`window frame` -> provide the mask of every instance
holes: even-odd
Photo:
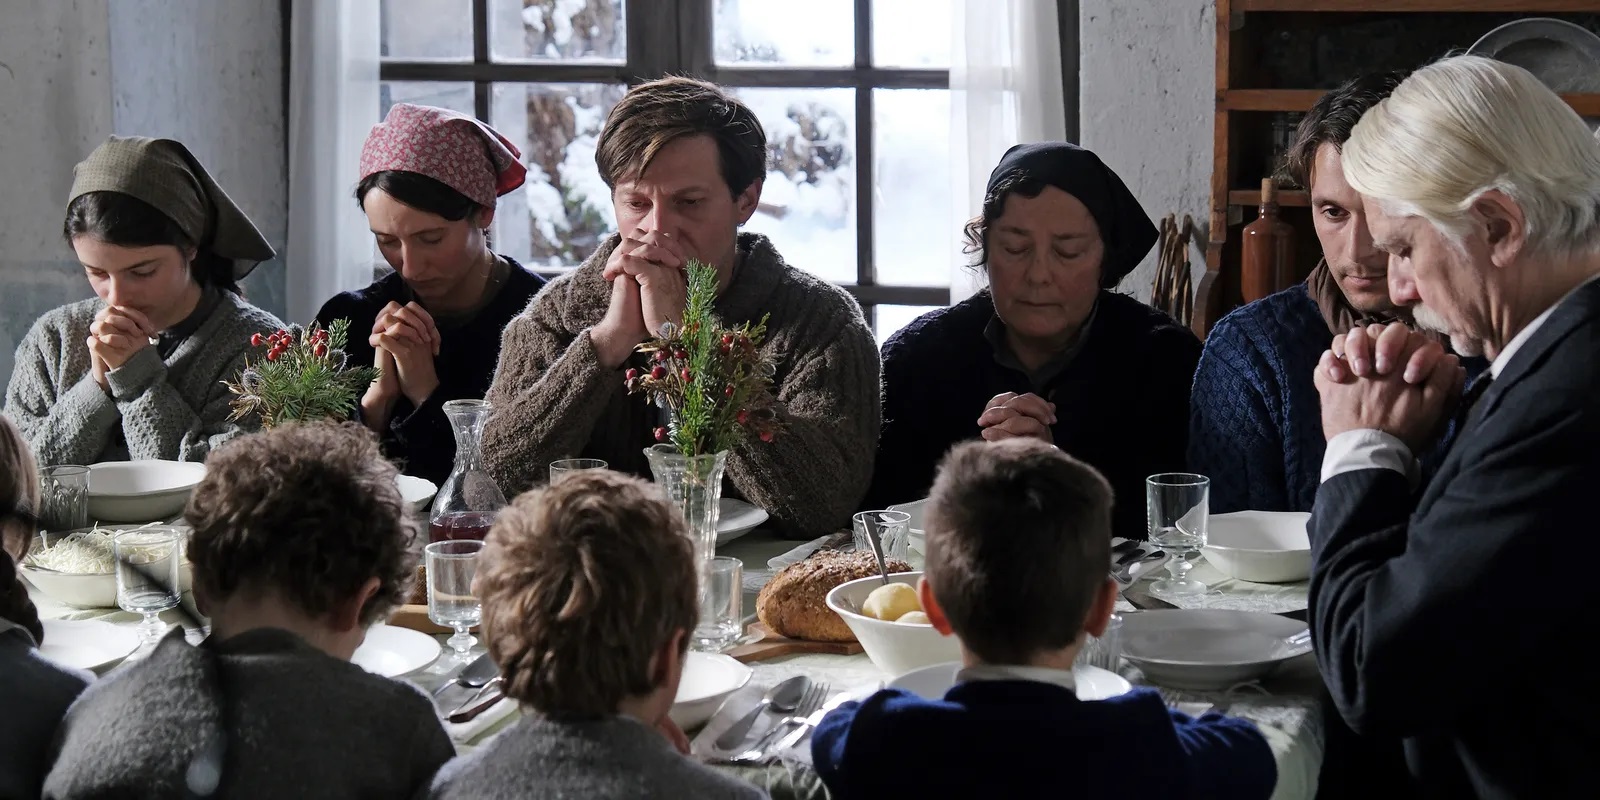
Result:
[[[606,83],[632,86],[666,74],[687,74],[733,88],[855,89],[855,105],[856,281],[836,284],[857,298],[875,331],[877,305],[948,306],[950,286],[883,285],[876,280],[874,181],[874,89],[950,89],[949,68],[887,68],[874,66],[872,59],[872,0],[853,0],[855,58],[853,65],[838,67],[762,67],[717,65],[714,53],[714,0],[691,2],[663,2],[659,0],[624,0],[626,56],[624,61],[494,61],[489,30],[491,0],[469,0],[472,16],[472,56],[471,61],[380,59],[379,78],[382,82],[465,82],[473,85],[475,116],[489,121],[493,83]],[[568,270],[540,269],[540,275],[555,276]]]

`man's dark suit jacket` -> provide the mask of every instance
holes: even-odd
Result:
[[[1593,678],[1600,674],[1587,652],[1600,621],[1600,585],[1592,566],[1600,540],[1600,281],[1591,281],[1566,298],[1515,353],[1473,409],[1450,452],[1420,495],[1414,497],[1403,474],[1372,468],[1338,475],[1320,485],[1309,526],[1314,563],[1310,584],[1311,624],[1320,670],[1339,712],[1357,733],[1403,737],[1409,769],[1427,797],[1595,797],[1594,761],[1600,748],[1600,709]]]

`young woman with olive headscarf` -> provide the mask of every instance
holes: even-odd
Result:
[[[184,145],[173,140],[113,136],[76,167],[63,230],[97,297],[53,309],[38,320],[18,348],[4,410],[19,426],[41,464],[87,464],[100,461],[158,459],[202,462],[209,451],[245,428],[230,419],[232,396],[221,382],[236,378],[251,350],[251,335],[276,331],[283,323],[243,299],[237,282],[275,253],[255,227]]]
[[[1144,479],[1151,474],[1184,468],[1189,390],[1201,347],[1195,335],[1164,314],[1112,290],[1154,245],[1159,235],[1146,213],[1118,176],[1092,152],[1062,141],[1013,146],[991,174],[981,215],[966,225],[967,250],[988,276],[989,288],[955,306],[923,315],[889,340],[883,350],[884,420],[869,508],[925,498],[939,460],[954,443],[979,437],[992,441],[1030,435],[1054,444],[1102,472],[1116,492],[1113,525],[1115,535],[1145,539]]]

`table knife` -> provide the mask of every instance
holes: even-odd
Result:
[[[1144,590],[1129,589],[1123,592],[1123,597],[1136,608],[1142,610],[1157,610],[1176,609],[1181,608],[1170,602],[1154,597]]]
[[[1151,595],[1143,590],[1129,589],[1123,593],[1123,597],[1136,608],[1142,610],[1154,610],[1177,609],[1179,606]],[[1308,609],[1298,609],[1274,613],[1296,621],[1304,622],[1308,621]]]

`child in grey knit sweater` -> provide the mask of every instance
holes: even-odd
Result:
[[[151,654],[96,683],[72,706],[58,732],[56,754],[44,785],[44,798],[122,797],[333,798],[412,797],[455,752],[428,697],[414,686],[368,673],[349,661],[370,626],[408,595],[416,561],[407,548],[417,529],[397,488],[395,468],[381,457],[375,436],[359,424],[289,424],[233,441],[213,454],[184,514],[193,529],[187,552],[193,566],[195,596],[213,631],[201,646],[192,646],[174,629]]]
[[[447,765],[434,780],[432,798],[485,800],[583,797],[598,800],[682,797],[752,800],[768,796],[763,791],[688,759],[688,740],[668,716],[682,675],[688,632],[696,625],[697,595],[694,556],[681,516],[650,483],[607,470],[580,472],[547,489],[525,493],[500,512],[481,556],[476,588],[483,605],[483,628],[488,649],[501,670],[507,696],[523,704],[524,717],[483,747]]]

